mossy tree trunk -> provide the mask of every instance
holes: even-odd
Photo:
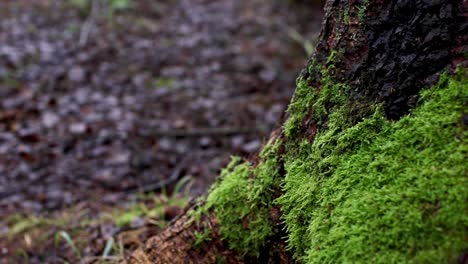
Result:
[[[468,98],[465,73],[467,48],[467,6],[465,1],[411,0],[328,0],[325,6],[326,12],[318,45],[315,53],[297,80],[297,88],[288,110],[284,124],[273,132],[259,155],[247,161],[236,159],[224,170],[206,198],[198,201],[159,235],[152,238],[130,258],[133,263],[287,263],[295,261],[313,263],[353,261],[373,262],[432,262],[463,261],[468,231],[468,224],[464,215],[468,209],[466,203],[468,190],[464,160],[467,150],[465,105]]]

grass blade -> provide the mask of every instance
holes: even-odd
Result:
[[[64,231],[60,231],[59,233],[60,237],[64,239],[65,241],[70,247],[74,252],[78,258],[81,258],[81,254],[80,252],[76,246],[74,242],[68,233]],[[57,243],[57,239],[56,237],[56,241]]]
[[[111,236],[107,241],[105,247],[103,251],[102,258],[105,259],[108,257],[109,257],[109,255],[112,250],[114,242],[114,240]]]

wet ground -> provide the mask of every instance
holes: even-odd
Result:
[[[84,207],[117,207],[134,200],[142,192],[171,191],[181,179],[188,183],[191,197],[203,193],[232,155],[249,156],[258,150],[268,132],[278,121],[285,109],[294,88],[294,80],[307,58],[305,50],[313,43],[320,26],[321,13],[319,8],[277,0],[170,0],[162,1],[134,0],[129,7],[117,11],[99,1],[82,8],[71,3],[78,1],[21,0],[0,2],[0,220],[19,214],[26,215],[55,213],[78,204]],[[0,222],[0,235],[9,233],[9,226]]]

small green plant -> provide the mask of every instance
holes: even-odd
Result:
[[[350,17],[350,13],[348,8],[344,13],[344,17],[343,18],[346,25],[349,25],[351,20]]]
[[[70,32],[75,33],[79,33],[80,31],[80,26],[77,24],[71,24],[67,26],[67,30]]]
[[[71,5],[76,7],[82,9],[88,8],[90,3],[90,0],[69,0],[69,2]]]
[[[123,11],[129,9],[131,6],[131,0],[104,0],[103,3],[107,6],[109,13],[113,13],[117,11]],[[93,1],[97,1],[99,0],[69,0],[69,3],[73,6],[82,10],[88,10],[91,6],[93,2]]]
[[[291,39],[292,39],[300,45],[301,45],[304,50],[305,51],[307,56],[310,56],[313,52],[315,47],[315,43],[317,39],[316,37],[309,39],[305,37],[296,30],[292,28],[289,28],[288,30],[288,34]]]
[[[22,84],[20,80],[19,80],[13,76],[7,73],[6,75],[2,76],[0,76],[0,84],[2,84],[9,88],[17,89],[21,87]]]
[[[227,264],[228,262],[225,257],[226,256],[219,255],[217,256],[216,257],[215,263],[218,264]]]
[[[19,215],[12,215],[7,219],[7,223],[10,224],[10,228],[8,234],[9,237],[13,237],[19,234],[26,232],[30,230],[44,226],[52,226],[61,228],[66,226],[66,220],[60,219],[51,219],[43,217],[31,216],[26,217]]]
[[[129,8],[131,4],[130,0],[109,0],[109,4],[112,10],[116,11],[125,10]]]
[[[172,195],[167,195],[165,189],[162,190],[161,194],[157,195],[153,193],[139,194],[138,199],[144,201],[152,201],[152,206],[148,206],[144,202],[140,202],[133,204],[123,212],[121,209],[111,214],[107,215],[107,217],[115,222],[117,226],[122,227],[127,226],[135,220],[139,218],[149,218],[162,219],[166,208],[169,206],[173,206],[182,208],[187,205],[189,195],[188,191],[193,183],[192,177],[184,177],[176,183],[173,190]],[[153,224],[162,227],[166,224],[165,221],[152,221]]]
[[[113,248],[114,244],[114,239],[111,237],[107,239],[105,247],[103,251],[102,257],[100,258],[104,259],[107,259],[109,256]]]
[[[80,251],[69,234],[67,232],[63,231],[59,231],[55,236],[55,246],[57,247],[60,240],[63,239],[67,244],[73,251],[78,259],[81,259],[81,253]]]
[[[161,78],[158,78],[154,81],[153,86],[155,89],[164,87],[169,89],[173,88],[175,84],[175,80],[171,78],[159,77]]]
[[[361,5],[358,8],[358,15],[359,21],[361,21],[362,22],[365,18],[369,4],[369,1],[367,0],[363,0]]]
[[[107,15],[109,22],[110,25],[113,25],[113,18],[115,13],[118,12],[124,11],[130,8],[131,4],[130,0],[107,0],[108,2],[107,6],[108,10],[107,11]]]

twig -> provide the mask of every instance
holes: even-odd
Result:
[[[18,193],[22,192],[25,188],[17,187],[12,187],[14,188],[9,188],[9,190],[1,192],[0,193],[0,200],[7,198]]]
[[[78,45],[79,47],[83,47],[87,44],[89,37],[91,31],[94,25],[94,20],[98,10],[98,1],[94,0],[92,3],[90,15],[88,16],[81,29],[80,34]]]
[[[109,256],[105,257],[95,256],[87,256],[83,258],[80,263],[101,263],[98,261],[103,261],[107,260],[112,262],[113,263],[122,263],[121,261],[125,260],[124,259],[124,257],[116,256]]]
[[[182,171],[184,169],[187,164],[188,159],[188,155],[180,161],[173,171],[170,177],[166,179],[160,181],[156,183],[150,184],[144,186],[140,186],[135,188],[130,187],[132,188],[125,190],[128,192],[139,192],[143,193],[154,192],[161,190],[175,182],[179,179]]]
[[[205,128],[183,129],[157,129],[150,131],[151,136],[180,137],[190,137],[213,136],[228,136],[241,134],[245,134],[264,133],[268,131],[268,126],[256,126],[258,127],[242,128],[235,127]]]

